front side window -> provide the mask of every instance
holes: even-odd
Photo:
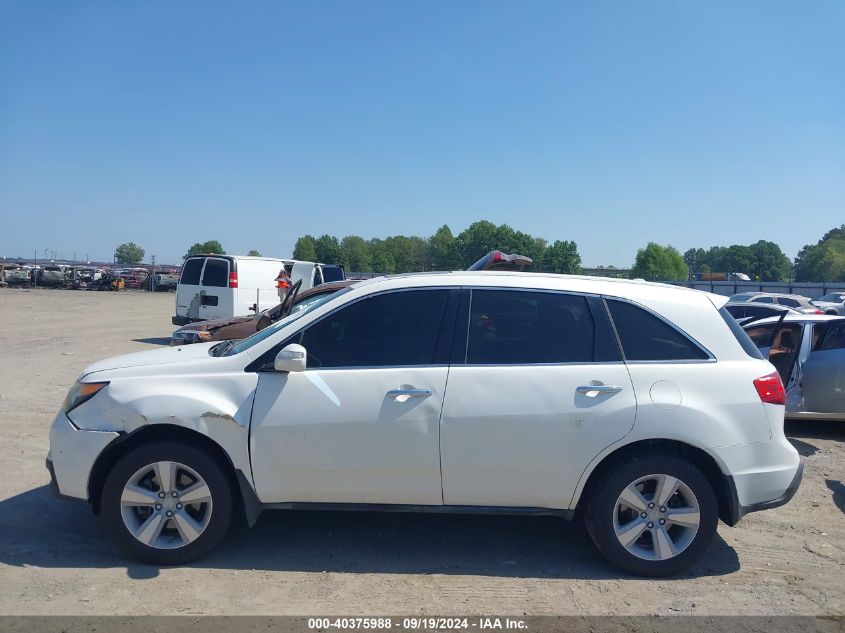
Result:
[[[199,285],[201,273],[204,261],[204,258],[192,258],[187,260],[183,266],[179,282],[180,284],[189,285]]]
[[[228,287],[229,265],[227,260],[212,258],[208,258],[206,264],[202,279],[202,285],[210,287]]]
[[[558,293],[496,290],[472,290],[466,360],[467,364],[512,364],[593,362],[594,358],[595,325],[585,297]]]
[[[608,300],[607,304],[621,344],[625,358],[629,361],[657,361],[702,360],[710,358],[701,348],[680,332],[666,322],[644,309],[624,301]]]
[[[450,291],[437,289],[392,292],[368,297],[343,308],[312,325],[303,332],[301,343],[307,350],[308,368],[377,367],[427,365],[434,363],[440,331]]]

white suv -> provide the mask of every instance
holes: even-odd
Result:
[[[461,272],[397,276],[360,282],[243,340],[169,348],[112,358],[86,368],[53,423],[48,464],[57,493],[89,502],[130,555],[155,564],[180,564],[205,555],[221,540],[237,507],[252,524],[263,509],[334,508],[583,516],[593,540],[606,559],[632,573],[657,576],[680,572],[699,558],[714,535],[719,517],[732,526],[746,513],[786,504],[799,486],[803,464],[783,433],[784,389],[777,374],[722,306],[726,298],[693,290],[640,282],[526,273]]]

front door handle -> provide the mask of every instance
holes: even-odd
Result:
[[[621,392],[623,388],[619,386],[598,384],[592,385],[583,385],[576,387],[576,392],[587,395],[589,397],[594,397],[603,393],[616,393]]]
[[[411,398],[425,398],[431,396],[433,392],[429,389],[404,388],[390,390],[386,393],[386,397],[394,399],[400,402],[403,402]]]

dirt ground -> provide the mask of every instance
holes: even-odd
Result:
[[[203,561],[181,568],[156,568],[128,562],[117,555],[86,505],[57,500],[50,495],[44,461],[48,448],[48,427],[69,386],[87,364],[111,355],[154,348],[168,341],[174,294],[0,289],[0,472],[0,614],[248,614],[252,615],[501,614],[845,614],[845,425],[789,424],[787,433],[806,461],[804,481],[795,499],[783,508],[747,516],[735,529],[721,525],[716,539],[701,563],[679,578],[655,581],[626,576],[607,565],[590,544],[579,525],[552,518],[289,512],[267,512],[253,529],[235,528],[221,548]]]

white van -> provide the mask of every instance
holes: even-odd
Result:
[[[305,290],[325,282],[344,278],[342,268],[303,261],[265,257],[202,254],[188,257],[183,264],[176,291],[176,312],[172,320],[173,325],[184,325],[192,322],[246,315],[272,307],[280,303],[275,279],[284,267],[293,282],[302,281],[301,290]]]

